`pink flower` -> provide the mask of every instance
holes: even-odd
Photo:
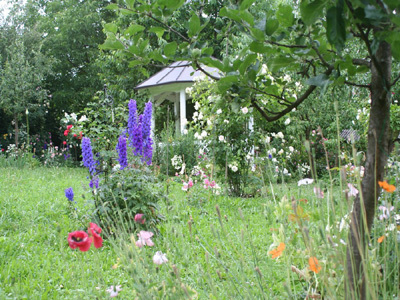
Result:
[[[82,231],[77,231],[69,233],[68,237],[68,241],[70,248],[74,249],[79,248],[80,251],[85,252],[89,250],[91,245],[91,239],[86,232]]]
[[[136,240],[136,246],[138,246],[140,248],[146,245],[149,246],[154,246],[154,244],[151,240],[151,238],[154,234],[151,232],[145,231],[141,231],[137,234],[139,238],[137,242]]]
[[[215,181],[213,181],[210,183],[210,187],[213,187],[211,188],[215,187],[216,184]]]
[[[352,196],[356,197],[359,192],[351,183],[348,183],[348,186],[349,190],[347,194],[348,196]]]
[[[67,128],[67,130],[69,130],[74,126],[72,125],[68,125]]]
[[[324,198],[324,194],[323,190],[322,190],[318,187],[314,187],[314,193],[317,197],[318,198],[322,198],[320,199]]]
[[[94,223],[90,223],[89,230],[88,228],[88,233],[92,236],[91,238],[96,249],[102,247],[103,240],[100,235],[100,234],[102,230],[98,225]]]
[[[378,216],[380,220],[387,219],[390,217],[390,211],[393,211],[394,209],[394,207],[392,206],[389,207],[383,206],[382,205],[377,208],[382,212],[382,214]]]
[[[137,223],[144,224],[146,220],[144,217],[144,214],[136,214],[134,220]]]
[[[66,145],[68,143],[65,141],[63,141],[63,145]]]
[[[191,180],[188,181],[188,186],[189,188],[193,187],[193,181]]]
[[[65,136],[68,136],[69,132],[69,130],[65,130],[64,133]]]
[[[162,265],[164,263],[168,262],[168,258],[167,260],[165,253],[164,255],[161,251],[157,251],[153,257],[153,261],[155,264]]]
[[[120,292],[122,290],[121,285],[117,285],[117,287],[116,285],[114,290],[114,286],[109,286],[111,287],[106,290],[110,295],[110,297],[114,297],[118,296],[118,292]]]

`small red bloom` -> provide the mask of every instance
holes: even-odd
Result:
[[[103,240],[99,234],[100,234],[102,230],[98,225],[94,223],[90,223],[90,225],[88,231],[89,233],[92,237],[95,248],[99,248],[102,247]]]
[[[63,141],[63,145],[66,145],[68,143],[65,141]]]
[[[77,134],[73,134],[73,137],[76,138],[77,136]]]
[[[144,214],[136,214],[134,220],[137,223],[144,224],[146,220],[144,217]]]
[[[78,138],[78,139],[82,139],[83,135],[81,130],[80,133],[80,134]]]
[[[69,132],[69,130],[65,130],[64,133],[65,136],[68,136]]]
[[[86,232],[82,231],[77,231],[69,233],[68,237],[68,241],[70,248],[74,249],[79,248],[80,251],[84,252],[89,250],[91,245],[91,240]]]
[[[72,125],[68,125],[67,128],[67,130],[69,130],[74,126]]]
[[[6,150],[2,148],[1,151],[4,152]]]

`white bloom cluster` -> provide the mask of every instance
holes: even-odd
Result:
[[[182,166],[183,160],[182,161],[182,156],[174,155],[174,156],[171,160],[171,164],[173,165],[176,170],[180,170]]]
[[[237,172],[238,170],[237,162],[234,162],[228,165],[228,166],[233,172]]]
[[[247,107],[242,107],[241,110],[243,114],[247,114],[249,111]]]

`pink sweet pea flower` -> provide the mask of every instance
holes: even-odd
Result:
[[[134,220],[137,223],[144,224],[146,220],[144,217],[144,214],[136,214]]]
[[[146,245],[149,246],[154,246],[154,244],[151,239],[151,238],[154,234],[151,232],[145,231],[141,231],[137,234],[139,238],[137,242],[136,240],[136,246],[138,246],[140,248]]]
[[[193,181],[191,180],[188,181],[188,186],[189,188],[193,187]]]

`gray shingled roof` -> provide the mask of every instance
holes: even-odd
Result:
[[[173,63],[160,71],[134,88],[136,89],[140,89],[153,87],[177,83],[190,83],[194,82],[195,77],[205,76],[199,69],[195,71],[191,65],[191,61],[179,61]],[[218,69],[212,68],[205,66],[204,69],[207,73],[208,72],[214,76],[218,76]]]

